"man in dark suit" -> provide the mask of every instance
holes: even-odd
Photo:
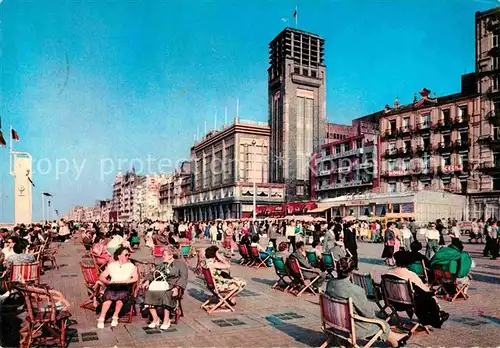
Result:
[[[323,282],[326,275],[318,269],[311,266],[307,259],[306,254],[305,246],[304,242],[301,241],[296,243],[296,251],[291,254],[289,258],[294,258],[298,260],[299,265],[302,269],[302,273],[305,279],[309,279],[310,280],[316,278],[319,274],[321,276],[315,285],[319,288]]]
[[[344,244],[346,249],[351,253],[355,269],[357,270],[358,268],[357,241],[356,243],[356,232],[352,226],[354,224],[350,221],[344,224]]]

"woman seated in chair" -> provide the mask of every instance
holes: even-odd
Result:
[[[470,285],[470,278],[469,274],[471,270],[475,265],[475,264],[468,253],[463,251],[463,244],[458,239],[454,238],[449,246],[439,249],[431,260],[430,263],[433,269],[438,269],[449,272],[456,276],[457,280],[460,285],[466,284]],[[450,286],[449,292],[453,294],[455,290],[455,286]],[[463,292],[467,295],[467,286]]]
[[[139,278],[138,271],[135,265],[130,262],[130,251],[124,247],[119,247],[115,252],[113,256],[115,262],[110,262],[100,276],[99,280],[106,286],[104,294],[104,300],[97,326],[99,328],[104,328],[104,323],[106,315],[112,303],[115,302],[115,308],[111,323],[111,327],[116,327],[118,324],[119,315],[124,303],[128,301],[131,295],[133,284],[137,282]]]
[[[220,289],[225,290],[232,290],[236,288],[243,289],[246,285],[246,281],[240,278],[233,277],[229,274],[230,264],[218,251],[219,250],[217,246],[211,246],[205,250],[205,266],[211,269],[216,286]],[[236,302],[235,297],[230,299],[230,304],[234,305]]]
[[[252,247],[256,247],[259,252],[260,257],[262,260],[271,255],[271,253],[268,248],[264,249],[259,243],[260,238],[258,234],[252,236],[252,243],[249,245]],[[267,267],[272,267],[272,261],[269,257],[266,263]]]
[[[148,275],[148,284],[154,280],[159,281],[167,281],[169,290],[163,291],[154,291],[150,289],[146,292],[145,302],[150,311],[152,317],[152,321],[148,327],[153,328],[159,327],[163,330],[170,328],[170,312],[176,309],[178,298],[186,288],[188,279],[188,268],[185,262],[174,258],[177,256],[177,250],[171,246],[166,246],[163,252],[163,260],[156,265],[154,272]],[[160,319],[157,312],[157,308],[163,308],[164,312],[163,322],[160,327]]]
[[[97,264],[100,266],[105,265],[112,259],[112,257],[108,252],[106,246],[106,242],[105,238],[101,235],[97,235],[95,239],[95,243],[90,250],[91,254],[95,256]]]
[[[137,231],[136,230],[132,230],[132,231],[129,238],[129,243],[132,249],[138,249],[140,245],[140,238]]]
[[[352,283],[349,279],[351,274],[355,267],[353,260],[350,258],[342,258],[338,261],[337,268],[338,278],[331,278],[326,284],[325,293],[333,298],[346,299],[351,298],[353,305],[354,313],[360,316],[370,319],[377,319],[376,314],[376,305],[367,299],[365,290],[359,286]],[[397,347],[404,346],[410,335],[407,335],[391,331],[389,323],[384,322],[384,332],[381,337],[393,347]],[[376,324],[361,322],[357,321],[355,324],[356,336],[360,338],[367,339],[374,335],[380,330],[380,326]]]
[[[443,311],[441,311],[433,292],[422,281],[417,274],[409,270],[408,267],[415,261],[410,252],[404,251],[399,251],[394,254],[394,258],[397,266],[389,270],[386,274],[411,282],[415,293],[415,313],[422,325],[430,325],[436,328],[440,328],[445,321],[449,318],[449,314]],[[408,313],[410,317],[412,313]]]

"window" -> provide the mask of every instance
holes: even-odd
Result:
[[[389,144],[389,153],[392,154],[396,152],[396,143],[394,142],[390,143]]]
[[[445,123],[449,123],[450,119],[450,109],[443,109],[442,112],[443,118]]]
[[[311,73],[311,77],[316,78],[317,78],[317,72],[314,70],[312,70]]]
[[[404,148],[405,152],[408,152],[411,148],[411,140],[406,140],[408,141],[404,141]]]
[[[493,90],[498,90],[499,88],[498,80],[498,76],[494,76],[493,79]]]
[[[467,117],[468,113],[467,105],[461,105],[463,106],[459,106],[458,111],[458,115],[460,120],[462,121],[465,118],[463,117]]]
[[[307,76],[309,76],[309,72],[308,69],[303,69],[302,71],[302,75]]]
[[[459,134],[459,139],[462,144],[468,143],[468,131],[461,131]]]
[[[396,131],[396,120],[391,120],[390,123],[390,131],[391,133],[395,133]]]
[[[499,166],[500,168],[500,153],[494,153],[493,156],[493,162],[494,166],[498,168]]]
[[[409,172],[410,170],[410,159],[404,159],[403,164],[403,169],[405,172]]]
[[[389,183],[388,186],[388,192],[391,193],[396,192],[396,183]]]
[[[451,165],[451,155],[447,154],[449,155],[443,155],[442,158],[442,165],[447,166],[447,165]]]
[[[497,70],[498,68],[498,57],[493,57],[492,60],[492,68],[493,70]]]
[[[492,129],[492,135],[494,140],[500,140],[500,128],[498,127],[493,126]]]
[[[409,117],[405,117],[403,120],[403,126],[406,130],[407,129],[410,127],[410,119]]]
[[[422,140],[422,142],[424,149],[428,149],[430,145],[430,138],[428,137],[423,137]]]
[[[298,67],[294,67],[294,73],[296,74],[300,74],[300,68]]]
[[[498,35],[493,35],[492,38],[492,47],[498,47]]]
[[[356,148],[359,149],[363,147],[362,144],[362,139],[357,139],[356,142]]]
[[[300,196],[303,196],[304,194],[304,187],[303,185],[300,185],[296,186],[296,194]]]
[[[496,191],[500,190],[500,179],[499,177],[495,177],[494,179],[493,177],[493,190]]]
[[[391,171],[395,171],[396,169],[396,161],[394,160],[389,160],[388,165],[388,170]]]
[[[446,146],[450,145],[451,141],[451,135],[449,134],[445,135],[443,135],[443,142],[445,146]]]
[[[428,170],[430,167],[430,159],[428,158],[424,158],[423,161],[423,168],[424,170]]]
[[[341,152],[341,145],[339,144],[338,143],[335,147],[335,152],[336,154],[340,154]]]
[[[331,153],[330,147],[328,147],[324,150],[325,156],[329,156]]]
[[[430,114],[424,114],[426,115],[421,115],[421,119],[422,127],[425,128],[429,127],[430,126],[431,118]]]

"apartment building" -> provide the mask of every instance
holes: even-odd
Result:
[[[190,177],[181,178],[179,185],[174,182],[173,186],[178,186],[182,190],[180,205],[175,191],[169,196],[174,198],[174,206],[175,216],[182,220],[193,221],[234,218],[240,218],[244,216],[252,216],[254,195],[256,204],[282,203],[284,199],[284,184],[272,184],[268,182],[269,148],[270,129],[268,125],[250,121],[235,119],[233,124],[225,127],[221,130],[209,132],[201,141],[195,143],[191,150],[191,166],[192,172]],[[254,194],[253,182],[256,188]],[[189,182],[192,186],[188,187]]]
[[[163,174],[156,175],[148,175],[139,178],[139,184],[135,187],[134,194],[133,214],[132,219],[137,221],[141,221],[145,219],[158,220],[161,218],[160,209],[160,187],[168,181],[171,175]]]
[[[471,169],[469,156],[470,140],[469,128],[471,118],[479,113],[479,99],[476,93],[463,83],[461,93],[440,97],[431,97],[431,91],[425,88],[420,91],[420,100],[415,94],[413,103],[406,105],[400,105],[396,101],[393,108],[387,105],[380,115],[380,130],[381,134],[380,151],[382,157],[380,174],[381,182],[381,192],[398,192],[428,190],[442,190],[454,193],[466,194],[468,187],[468,177]]]
[[[500,80],[500,71],[499,67],[500,47],[499,43],[500,29],[500,7],[488,11],[476,13],[476,62],[477,90],[480,94],[480,112],[473,119],[471,128],[472,138],[471,156],[474,162],[474,169],[469,180],[469,209],[471,218],[481,218],[500,217]]]

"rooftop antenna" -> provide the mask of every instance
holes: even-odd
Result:
[[[203,136],[205,137],[207,133],[207,123],[205,119],[204,124],[204,135]]]
[[[197,126],[196,136],[196,140],[200,139],[199,138],[199,126]]]
[[[236,117],[238,120],[239,116],[239,100],[237,97],[236,104]]]
[[[217,130],[217,113],[215,113],[215,116],[214,127],[215,125],[214,130]]]
[[[227,123],[227,105],[225,108],[224,124],[225,126]]]

